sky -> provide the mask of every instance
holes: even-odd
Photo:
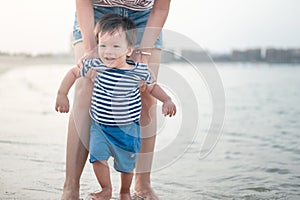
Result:
[[[167,21],[164,28],[183,35],[192,40],[203,48],[213,52],[228,52],[233,49],[260,48],[276,47],[277,48],[291,48],[300,47],[300,30],[299,26],[300,12],[300,0],[172,0],[170,11]],[[35,54],[44,53],[63,53],[71,51],[71,38],[75,7],[75,0],[15,0],[13,1],[5,1],[0,8],[0,51],[9,52],[23,52]]]

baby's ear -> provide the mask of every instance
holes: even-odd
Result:
[[[133,46],[129,46],[127,50],[127,54],[126,55],[128,59],[132,54],[134,50],[134,47]]]

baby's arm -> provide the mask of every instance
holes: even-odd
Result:
[[[63,79],[57,93],[55,108],[55,109],[57,112],[66,113],[69,111],[69,100],[67,96],[70,89],[76,80],[76,79],[80,77],[80,70],[77,66],[75,67],[74,67],[70,70],[68,72]]]
[[[147,90],[149,91],[152,96],[159,100],[163,103],[162,109],[162,113],[166,116],[172,117],[173,116],[176,114],[176,107],[172,100],[166,93],[158,84],[153,84],[155,85],[147,86]]]

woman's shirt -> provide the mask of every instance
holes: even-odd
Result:
[[[112,7],[122,7],[130,9],[139,11],[151,9],[154,3],[154,0],[93,0],[93,4],[97,6]]]
[[[127,61],[127,64],[134,65],[132,69],[127,70],[114,68],[109,68],[100,61],[102,60],[98,59],[83,60],[83,67],[81,71],[81,76],[84,76],[88,70],[92,68],[97,70],[98,74],[95,81],[94,86],[91,103],[90,112],[91,117],[100,124],[109,125],[122,125],[129,124],[136,121],[139,121],[141,109],[141,100],[139,88],[139,83],[144,80],[149,85],[155,84],[148,70],[147,65],[133,62],[134,61]]]

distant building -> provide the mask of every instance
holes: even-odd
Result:
[[[289,58],[288,57],[287,51],[282,49],[281,49],[270,48],[266,50],[265,60],[266,62],[275,63],[283,63],[288,62]]]
[[[288,50],[289,59],[290,63],[300,63],[300,49],[288,49],[287,52]]]
[[[257,62],[262,61],[262,58],[261,49],[250,49],[243,51],[237,50],[233,50],[232,53],[231,57],[232,61],[249,62]]]
[[[243,62],[247,61],[247,56],[245,52],[243,51],[237,50],[233,50],[231,55],[232,61],[239,61]]]
[[[247,50],[248,59],[250,62],[255,61],[253,62],[261,61],[262,59],[262,54],[261,49],[249,49],[251,50]]]
[[[300,49],[280,49],[270,48],[266,50],[266,55],[265,59],[267,62],[274,63],[299,63],[300,61]]]
[[[185,49],[181,51],[181,55],[183,59],[185,59],[189,61],[198,62],[210,62],[211,60],[211,58],[209,57],[207,52],[202,50],[196,51],[198,50],[187,50]]]
[[[232,58],[231,54],[226,53],[220,54],[221,53],[217,54],[210,54],[210,55],[212,58],[214,62],[232,62]]]

